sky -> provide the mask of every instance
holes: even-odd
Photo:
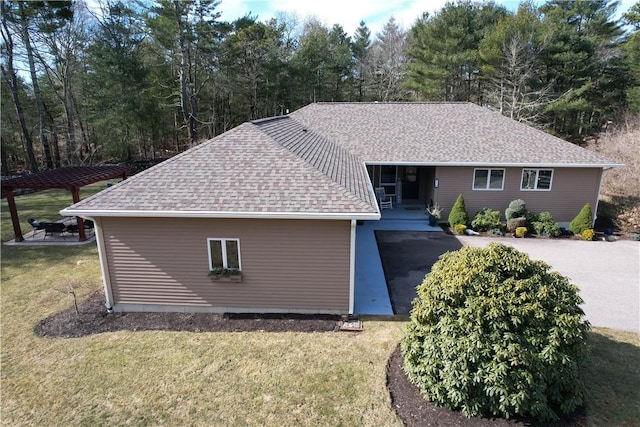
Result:
[[[341,25],[347,34],[353,35],[361,20],[364,20],[373,35],[379,32],[390,17],[394,16],[399,26],[405,29],[409,29],[414,21],[425,11],[432,13],[441,9],[448,0],[222,0],[217,9],[222,13],[221,19],[230,22],[249,13],[253,16],[257,16],[259,21],[265,21],[277,16],[277,13],[283,11],[297,14],[302,22],[308,16],[314,16],[329,27],[336,23]],[[513,11],[517,10],[520,0],[495,0],[496,4],[500,4]],[[637,0],[622,0],[618,10],[620,15],[629,9]],[[536,3],[544,3],[542,0]]]

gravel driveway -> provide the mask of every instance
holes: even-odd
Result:
[[[588,242],[576,240],[552,239],[498,239],[474,236],[461,236],[456,238],[465,245],[483,247],[493,241],[499,240],[529,254],[530,258],[544,260],[555,270],[567,277],[580,288],[580,294],[585,302],[583,309],[591,325],[640,333],[640,243],[633,241],[604,242],[600,241]]]
[[[640,333],[640,243],[631,241],[604,242],[600,241],[590,242],[560,239],[528,239],[496,238],[473,236],[449,236],[444,233],[409,232],[385,231],[376,235],[394,312],[398,314],[408,314],[411,307],[411,301],[415,296],[415,289],[438,256],[446,251],[458,249],[461,244],[483,248],[491,242],[499,241],[529,254],[531,258],[545,261],[555,270],[566,276],[580,288],[580,294],[585,302],[582,307],[591,325]]]

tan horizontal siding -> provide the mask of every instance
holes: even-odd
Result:
[[[101,223],[115,308],[142,305],[205,306],[244,310],[252,307],[286,311],[294,309],[322,312],[337,311],[347,312],[349,307],[350,221],[280,220],[181,219],[147,218],[102,218]],[[209,264],[207,246],[207,238],[239,238],[242,267],[242,283],[212,282],[208,276]]]
[[[436,175],[439,179],[439,187],[436,191],[436,197],[437,201],[443,209],[443,218],[446,219],[459,194],[463,194],[467,211],[471,219],[480,210],[485,207],[500,210],[504,219],[504,211],[513,199],[523,199],[527,204],[528,209],[535,212],[550,211],[557,222],[569,222],[576,216],[585,203],[590,203],[594,210],[597,202],[601,172],[600,168],[554,168],[552,187],[551,191],[520,191],[522,168],[505,168],[505,182],[503,191],[484,190],[472,190],[474,167],[438,167]]]

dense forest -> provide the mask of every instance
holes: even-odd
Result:
[[[218,0],[101,0],[98,8],[90,8],[81,1],[2,1],[2,132],[2,175],[76,165],[171,156],[248,120],[287,113],[315,101],[468,101],[494,108],[505,115],[582,145],[627,114],[640,112],[640,1],[617,20],[617,2],[593,0],[550,0],[539,6],[525,2],[514,12],[490,2],[461,1],[447,4],[436,13],[419,15],[409,29],[402,29],[391,16],[380,33],[372,34],[364,21],[351,36],[339,24],[328,27],[316,19],[284,13],[263,23],[251,14],[231,22],[221,21]]]

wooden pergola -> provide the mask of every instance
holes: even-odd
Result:
[[[18,215],[14,194],[14,189],[68,189],[72,194],[73,203],[80,202],[80,188],[87,185],[104,180],[119,178],[126,179],[130,168],[122,166],[78,166],[61,168],[22,176],[2,181],[1,187],[5,192],[10,212],[16,242],[24,241]],[[86,240],[83,218],[77,217],[78,232],[80,241]]]

